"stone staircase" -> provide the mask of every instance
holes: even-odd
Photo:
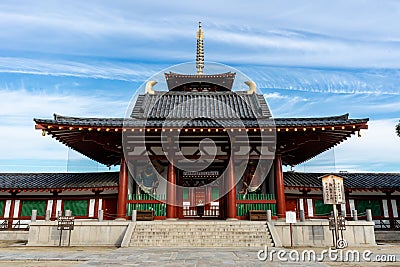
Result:
[[[270,233],[264,222],[242,221],[183,221],[164,221],[136,222],[132,234],[130,242],[130,247],[256,247],[273,246],[272,238]]]

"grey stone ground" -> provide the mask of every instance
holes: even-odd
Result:
[[[93,266],[204,266],[350,266],[400,266],[400,244],[384,245],[380,246],[357,248],[361,251],[368,249],[372,251],[374,256],[378,254],[388,254],[397,256],[397,263],[365,263],[331,262],[327,261],[317,263],[307,262],[279,262],[275,259],[273,262],[269,261],[260,261],[257,257],[257,253],[260,248],[118,248],[110,247],[102,248],[98,247],[92,248],[72,247],[68,248],[48,247],[27,247],[22,245],[4,244],[0,247],[0,266]],[[320,248],[315,250],[318,254],[323,248]],[[311,248],[299,248],[298,251]]]

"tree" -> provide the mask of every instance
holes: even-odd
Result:
[[[399,137],[400,137],[400,120],[399,122],[396,126],[396,132]]]

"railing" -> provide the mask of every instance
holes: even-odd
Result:
[[[0,224],[0,231],[28,231],[29,229],[29,223],[21,222],[21,220],[15,218],[13,219],[9,218],[11,219],[4,219]]]
[[[165,195],[155,195],[155,196],[147,194],[133,194],[128,196],[127,216],[131,216],[132,214],[132,210],[154,210],[154,216],[166,216],[166,212]]]
[[[388,231],[400,231],[400,219],[388,218],[384,218],[386,219],[380,219],[378,224],[375,225],[375,229],[377,230]]]
[[[219,207],[218,202],[214,202],[213,204],[207,204],[203,206],[194,206],[196,207],[184,205],[183,208],[183,216],[188,217],[219,217]],[[199,209],[202,209],[203,207],[203,211],[201,213],[201,210],[199,215]]]
[[[237,194],[237,215],[243,219],[247,216],[249,210],[272,210],[272,215],[276,215],[276,201],[273,194]],[[147,194],[133,194],[128,196],[127,216],[132,216],[132,210],[154,210],[154,217],[162,217],[166,216],[166,212],[165,195],[155,195],[155,196]],[[201,217],[220,217],[220,209],[218,201],[203,206],[204,212]],[[183,202],[183,217],[200,217],[197,206],[186,205]]]
[[[253,194],[249,193],[251,194],[238,194],[237,197],[237,215],[242,217],[248,215],[248,211],[251,210],[271,210],[272,214],[272,215],[276,215],[276,202],[275,198],[273,194]]]

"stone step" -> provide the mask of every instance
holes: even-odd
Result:
[[[237,221],[233,222],[215,221],[201,221],[197,222],[193,221],[156,221],[152,222],[137,222],[131,238],[130,246],[141,247],[149,247],[153,246],[158,247],[262,247],[265,245],[273,246],[272,237],[263,222],[259,222]]]

